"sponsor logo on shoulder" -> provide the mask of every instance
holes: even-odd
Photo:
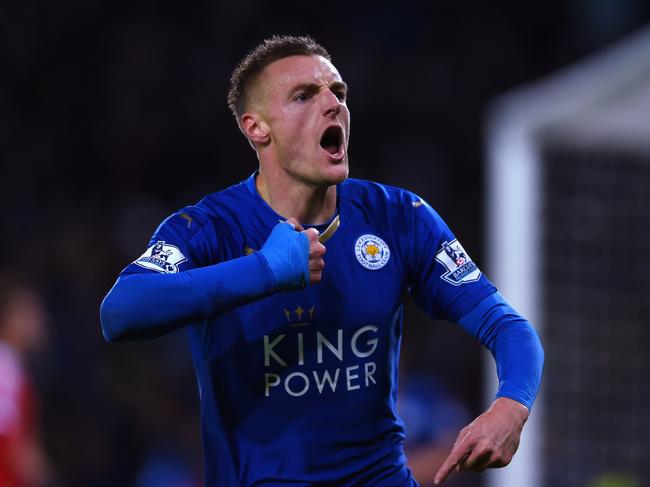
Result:
[[[470,258],[460,243],[455,239],[450,242],[445,241],[435,257],[448,271],[439,277],[449,283],[456,286],[469,282],[477,281],[480,277],[481,273],[477,266]]]
[[[181,252],[178,247],[165,243],[165,241],[159,241],[151,247],[140,257],[134,263],[144,268],[163,273],[177,273],[179,264],[187,260],[185,256]]]
[[[363,267],[372,270],[377,270],[385,266],[390,257],[390,249],[383,239],[371,234],[366,234],[359,237],[355,244],[355,254],[358,261]]]

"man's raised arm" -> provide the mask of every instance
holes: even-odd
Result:
[[[103,334],[108,341],[139,340],[156,337],[186,324],[219,315],[243,304],[257,300],[277,292],[294,290],[319,282],[324,264],[322,257],[326,249],[318,240],[318,232],[314,229],[304,230],[295,219],[291,218],[284,222],[276,225],[261,250],[250,255],[211,265],[176,273],[166,274],[153,273],[124,275],[119,278],[101,304],[100,313]]]

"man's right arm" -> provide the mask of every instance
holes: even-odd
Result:
[[[261,250],[250,255],[211,265],[176,273],[163,274],[155,273],[122,275],[101,303],[100,314],[103,334],[108,341],[140,340],[159,336],[186,324],[220,315],[236,307],[262,298],[277,292],[299,289],[320,279],[325,249],[317,240],[318,231],[311,229],[304,232],[295,219],[290,219],[285,223],[277,224]]]

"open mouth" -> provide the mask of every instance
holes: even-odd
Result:
[[[332,126],[327,128],[321,138],[320,143],[321,147],[327,152],[332,155],[335,155],[342,151],[341,150],[343,141],[343,132],[341,126]]]

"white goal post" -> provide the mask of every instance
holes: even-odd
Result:
[[[565,143],[596,149],[601,146],[650,152],[650,27],[608,49],[541,81],[506,94],[495,100],[488,111],[485,121],[486,145],[486,225],[487,259],[486,272],[510,303],[535,325],[544,341],[544,311],[541,305],[540,213],[545,198],[541,181],[542,159],[540,142],[545,135],[564,138]],[[488,472],[486,485],[490,487],[543,487],[542,448],[544,437],[544,387],[535,405],[532,416],[525,428],[520,449],[509,467]],[[492,402],[497,385],[496,375],[492,357],[486,352],[485,365],[485,402]]]

